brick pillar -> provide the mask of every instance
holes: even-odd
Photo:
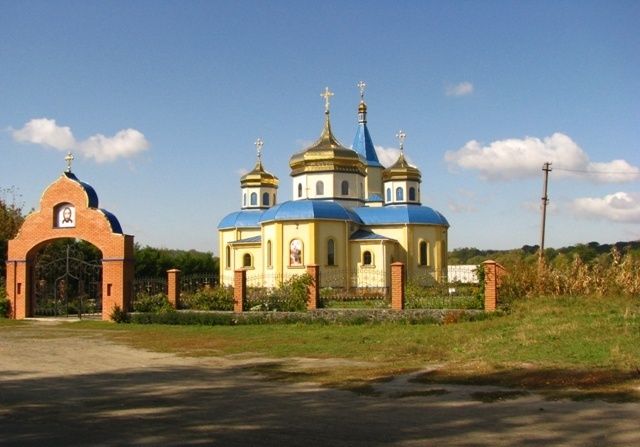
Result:
[[[116,306],[126,311],[130,308],[132,293],[132,281],[134,264],[132,260],[128,259],[103,259],[102,296],[102,319],[106,321],[110,320],[110,317]]]
[[[14,319],[22,319],[31,316],[31,309],[29,295],[27,288],[27,274],[28,268],[27,261],[6,261],[6,293],[11,305],[10,313],[10,317]]]
[[[499,288],[501,283],[502,277],[507,271],[498,263],[492,260],[489,260],[482,263],[484,270],[485,291],[484,295],[484,308],[486,312],[492,312],[496,310],[499,299]]]
[[[242,269],[234,270],[234,312],[239,313],[243,312],[246,299],[246,270]]]
[[[181,271],[178,269],[171,269],[167,271],[167,294],[169,303],[171,304],[173,308],[178,309],[180,304],[180,295],[181,291],[180,276]]]
[[[401,262],[395,262],[391,264],[391,308],[394,310],[403,310],[405,303],[405,265]]]
[[[319,301],[320,280],[319,265],[313,264],[308,264],[307,267],[307,274],[310,275],[312,280],[310,285],[307,288],[307,309],[312,310],[317,309]]]

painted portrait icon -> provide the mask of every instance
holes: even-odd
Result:
[[[75,207],[71,205],[63,205],[58,209],[57,218],[57,226],[61,228],[70,228],[75,227],[76,223]]]
[[[290,244],[290,266],[302,266],[302,241],[298,239],[293,239]]]

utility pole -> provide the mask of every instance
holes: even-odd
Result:
[[[549,173],[553,170],[550,168],[551,162],[545,162],[542,169],[544,173],[543,193],[542,200],[542,211],[541,234],[539,260],[541,264],[544,258],[545,240],[546,211],[547,205],[549,201],[547,192],[548,188],[548,179]]]

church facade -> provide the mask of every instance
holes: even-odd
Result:
[[[240,179],[241,209],[225,216],[218,224],[220,255],[220,280],[223,285],[233,285],[234,270],[246,268],[248,286],[273,287],[293,276],[305,273],[307,265],[318,264],[320,271],[320,287],[387,287],[390,283],[390,264],[397,261],[405,263],[408,280],[420,276],[441,280],[447,273],[447,234],[449,225],[442,213],[421,204],[421,171],[408,163],[404,155],[404,133],[399,131],[400,155],[394,164],[386,168],[379,162],[367,125],[367,106],[364,100],[364,83],[361,82],[357,130],[352,148],[344,147],[333,135],[330,122],[329,99],[332,94],[327,88],[323,94],[325,101],[324,126],[319,139],[309,147],[292,155],[289,162],[293,199],[278,203],[277,194],[279,179],[264,168],[261,153],[262,141],[257,141],[258,157],[254,168]]]

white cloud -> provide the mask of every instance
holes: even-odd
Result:
[[[598,182],[619,182],[640,180],[640,168],[631,165],[623,160],[615,160],[608,162],[591,162],[587,154],[567,134],[555,133],[547,138],[526,137],[522,139],[508,139],[495,141],[485,146],[475,140],[471,140],[458,150],[445,152],[445,161],[452,167],[479,171],[480,177],[486,180],[508,180],[518,178],[539,176],[544,162],[551,162],[555,177],[579,177]]]
[[[375,146],[375,150],[378,158],[381,164],[386,168],[391,166],[397,161],[399,157],[401,152],[399,148],[387,148],[380,146]],[[404,156],[406,160],[410,165],[414,165],[405,152]]]
[[[573,201],[572,206],[575,213],[581,216],[599,218],[617,222],[640,223],[640,192],[619,192],[600,198],[578,198]]]
[[[56,124],[55,119],[39,118],[31,120],[24,125],[22,129],[17,130],[13,130],[12,135],[15,141],[23,143],[32,143],[55,148],[61,150],[72,150],[75,146],[75,139],[69,127],[61,127]]]
[[[63,151],[71,150],[99,163],[110,162],[120,158],[129,158],[149,148],[149,143],[143,134],[135,129],[127,129],[119,131],[112,137],[107,137],[101,134],[96,134],[83,141],[77,141],[69,127],[62,127],[57,125],[55,120],[46,118],[31,119],[20,129],[11,131],[15,142],[38,144],[47,147],[51,147]]]
[[[448,96],[456,96],[456,97],[469,95],[474,92],[474,88],[473,84],[467,81],[465,81],[454,85],[450,84],[445,87],[445,94]]]

